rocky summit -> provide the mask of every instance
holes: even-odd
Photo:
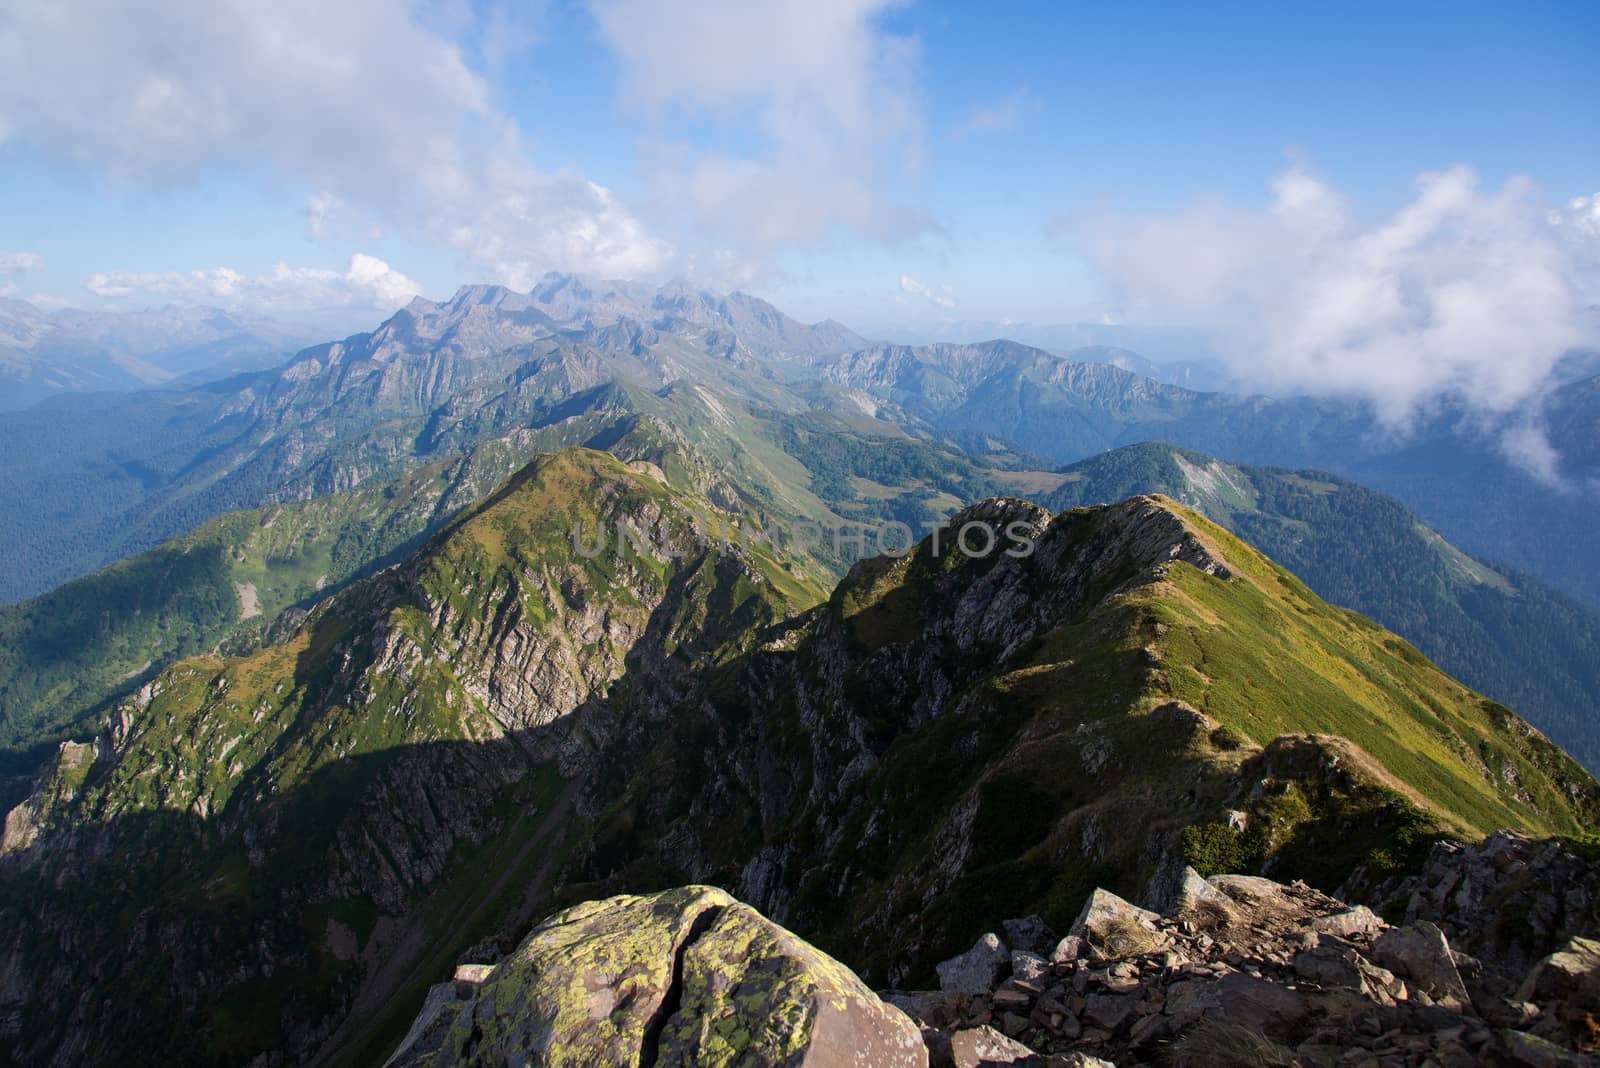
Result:
[[[1008,946],[1001,935],[984,934],[968,952],[940,966],[941,990],[884,995],[919,1021],[936,1066],[1097,1064],[1207,1066],[1216,1065],[1508,1066],[1600,1065],[1600,1032],[1594,1013],[1600,1006],[1600,943],[1590,938],[1545,936],[1549,951],[1523,970],[1515,956],[1469,954],[1454,945],[1437,923],[1413,913],[1400,925],[1299,882],[1285,884],[1257,876],[1221,875],[1206,879],[1188,868],[1164,912],[1149,911],[1100,889],[1090,897],[1066,934],[1046,950],[1038,917],[1007,925],[1027,934]],[[1473,865],[1457,853],[1445,864],[1467,878]],[[1600,867],[1585,871],[1589,893]]]
[[[1540,942],[1554,947],[1524,969],[1514,954],[1463,952],[1434,921],[1411,914],[1400,924],[1305,885],[1246,875],[1203,876],[1187,867],[1174,886],[1150,888],[1169,899],[1159,913],[1097,888],[1061,938],[1038,916],[1010,919],[938,968],[939,990],[871,992],[848,968],[719,890],[696,886],[579,904],[538,924],[515,951],[494,963],[466,963],[437,985],[386,1068],[516,1064],[650,1066],[885,1066],[1061,1068],[1283,1066],[1578,1068],[1600,1064],[1600,941],[1544,929]],[[1447,849],[1429,868],[1481,883],[1487,875],[1477,857]],[[1551,848],[1532,840],[1500,835],[1489,849],[1495,858]],[[1586,895],[1596,886],[1600,864],[1586,863],[1572,892]],[[1491,881],[1496,894],[1514,891],[1514,877]]]

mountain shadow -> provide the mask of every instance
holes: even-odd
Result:
[[[1571,835],[1595,826],[1600,786],[1523,722],[1444,676],[1407,644],[1361,617],[1323,604],[1298,581],[1213,524],[1161,497],[1052,515],[1020,500],[984,501],[904,557],[865,560],[819,605],[763,547],[723,546],[694,520],[708,505],[606,455],[576,450],[539,460],[400,565],[329,598],[289,639],[234,660],[199,658],[175,665],[114,712],[96,742],[68,746],[7,824],[0,864],[0,1042],[22,1063],[371,1063],[382,1058],[463,946],[489,937],[506,949],[529,923],[565,902],[698,881],[724,886],[879,983],[918,983],[984,924],[1035,911],[1062,928],[1095,883],[1133,895],[1184,862],[1302,876],[1324,887],[1406,871],[1438,836],[1475,837],[1500,826]],[[577,554],[569,535],[575,520],[672,532],[644,552]],[[131,1050],[125,1020],[153,1021]]]

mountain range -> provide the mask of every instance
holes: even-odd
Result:
[[[1573,376],[1544,409],[1566,488],[1533,482],[1460,413],[1441,412],[1399,442],[1354,403],[1199,392],[1130,371],[1134,354],[1096,348],[1082,361],[1010,341],[878,344],[832,322],[801,324],[753,297],[549,275],[529,293],[469,286],[446,302],[415,301],[373,331],[303,349],[282,365],[183,390],[59,397],[0,417],[0,531],[10,542],[0,636],[0,1058],[30,1064],[372,1064],[416,1043],[446,1000],[516,1033],[520,1011],[450,985],[451,971],[671,887],[711,883],[794,933],[767,934],[822,969],[901,989],[943,984],[951,956],[1011,918],[1076,932],[1103,895],[1202,894],[1192,870],[1248,880],[1215,887],[1233,918],[1272,875],[1328,920],[1335,892],[1401,922],[1441,854],[1495,833],[1578,870],[1600,827],[1600,733],[1600,628],[1581,530],[1592,515],[1594,379]],[[645,900],[714,902],[674,934],[678,962],[739,905],[694,888]],[[1449,1009],[1507,1015],[1497,1049],[1534,1041],[1513,1005]],[[1457,996],[1408,972],[1395,997]],[[692,1000],[663,978],[661,1021]],[[1083,962],[1093,991],[1132,980]],[[1391,958],[1360,941],[1359,976]],[[1600,934],[1544,916],[1539,931]],[[1255,973],[1291,959],[1274,942]],[[470,1026],[451,1046],[475,1064]],[[970,994],[998,1000],[995,972]],[[1494,883],[1507,902],[1539,894]]]
[[[1600,604],[1600,585],[1582,547],[1595,511],[1595,458],[1588,434],[1599,402],[1593,377],[1568,383],[1548,403],[1552,443],[1564,459],[1564,489],[1543,484],[1507,459],[1501,445],[1462,412],[1440,411],[1408,437],[1396,437],[1357,404],[1301,397],[1283,399],[1194,392],[1103,363],[1078,362],[1009,341],[908,347],[870,344],[836,323],[801,324],[753,297],[708,295],[680,284],[659,289],[554,275],[526,295],[492,287],[468,287],[447,303],[415,302],[372,333],[308,349],[279,369],[183,392],[56,402],[0,417],[4,489],[17,504],[0,529],[16,548],[0,569],[0,598],[17,600],[152,545],[224,511],[314,496],[442,458],[483,439],[569,414],[586,388],[621,382],[653,394],[677,383],[734,410],[864,416],[925,439],[938,436],[969,451],[1010,450],[1063,464],[1118,446],[1158,438],[1242,462],[1329,470],[1400,498],[1465,551],[1532,573],[1592,604]],[[1121,354],[1092,349],[1090,356],[1128,362]]]
[[[19,506],[11,512],[13,583],[31,557],[47,576],[143,546],[232,507],[245,509],[0,614],[0,737],[27,754],[179,656],[242,640],[411,545],[538,453],[579,443],[662,465],[677,481],[764,524],[815,523],[827,529],[901,521],[916,532],[981,496],[1009,492],[1057,508],[1157,491],[1184,501],[1283,560],[1331,601],[1369,613],[1468,681],[1530,717],[1593,767],[1599,760],[1594,610],[1507,566],[1468,557],[1398,503],[1334,475],[1224,465],[1192,451],[1143,444],[1096,455],[1119,440],[1155,431],[1222,441],[1239,425],[1242,447],[1314,456],[1325,441],[1360,432],[1361,415],[1345,408],[1195,393],[1101,363],[1074,363],[1019,344],[873,346],[834,323],[804,326],[754,298],[551,276],[529,294],[472,286],[442,305],[419,300],[376,332],[306,350],[284,369],[203,390],[41,409],[0,420],[22,462],[7,469]],[[1593,389],[1576,382],[1552,406],[1560,441],[1581,442]],[[823,540],[798,561],[809,581],[831,583],[855,557]],[[1095,455],[1061,470],[1014,443],[1057,456]],[[1582,501],[1557,501],[1553,510],[1585,515]],[[41,456],[39,437],[62,443]]]
[[[338,323],[349,323],[348,313],[289,321],[187,304],[170,304],[162,308],[117,312],[66,308],[46,310],[22,300],[0,298],[0,411],[25,409],[41,400],[66,394],[179,387],[269,367],[282,361]]]
[[[1096,883],[1131,893],[1165,863],[1204,861],[1237,809],[1257,832],[1237,843],[1243,861],[1330,888],[1361,866],[1375,879],[1418,863],[1439,836],[1477,836],[1499,827],[1575,835],[1595,822],[1600,785],[1513,714],[1448,679],[1413,648],[1362,617],[1325,605],[1292,576],[1198,514],[1159,496],[1059,514],[1007,498],[971,506],[908,555],[860,561],[827,597],[760,546],[722,545],[704,524],[716,505],[672,486],[658,467],[571,449],[536,460],[398,564],[324,599],[287,634],[240,658],[206,654],[176,663],[112,710],[92,743],[67,743],[6,823],[0,883],[10,1049],[23,1061],[234,1063],[262,1055],[302,1063],[372,1063],[399,1041],[431,978],[476,941],[511,937],[555,906],[619,889],[713,881],[846,960],[873,983],[916,984],[978,924],[1035,911],[1057,926]],[[567,533],[623,522],[667,533],[662,541],[584,556]],[[137,1010],[146,1020],[142,1050],[126,1050],[120,1020]],[[988,532],[986,552],[951,551],[971,526]],[[1003,535],[1022,531],[1032,551],[1008,556]]]

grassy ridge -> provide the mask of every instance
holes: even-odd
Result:
[[[1327,601],[1360,611],[1406,638],[1452,674],[1519,712],[1592,769],[1600,769],[1600,645],[1600,614],[1528,577],[1467,556],[1425,527],[1399,501],[1326,473],[1230,464],[1165,443],[1150,442],[1115,450],[1062,469],[1066,481],[1040,500],[1054,509],[1117,501],[1136,493],[1163,492],[1209,517],[1297,574]]]

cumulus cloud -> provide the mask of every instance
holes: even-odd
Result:
[[[952,140],[961,140],[972,136],[1004,134],[1016,130],[1033,99],[1025,90],[1017,90],[998,100],[974,108],[963,120],[950,130],[948,137]]]
[[[283,0],[262,4],[177,0],[156,4],[105,4],[95,0],[13,0],[0,6],[0,140],[20,139],[67,159],[110,170],[128,179],[156,183],[183,180],[214,166],[261,163],[321,191],[306,218],[316,233],[334,202],[362,207],[398,229],[445,242],[487,272],[507,282],[554,268],[613,273],[647,273],[663,269],[671,253],[604,189],[573,174],[533,167],[514,122],[495,108],[490,86],[468,65],[451,35],[421,22],[410,0]]]
[[[950,310],[958,306],[958,302],[950,285],[945,285],[936,287],[922,282],[908,275],[902,274],[899,280],[901,292],[922,298],[933,304]]]
[[[1235,373],[1265,388],[1364,398],[1389,425],[1400,428],[1443,399],[1495,417],[1521,409],[1547,389],[1557,362],[1589,331],[1576,278],[1581,241],[1554,222],[1532,183],[1518,178],[1486,191],[1467,167],[1418,176],[1413,200],[1385,219],[1362,220],[1338,191],[1299,166],[1276,177],[1270,206],[1257,212],[1206,202],[1169,216],[1084,218],[1071,225],[1082,247],[1129,313],[1210,326]],[[1512,451],[1531,463],[1539,454],[1532,430],[1519,433]],[[1585,205],[1572,205],[1581,224]]]
[[[687,5],[667,0],[591,0],[601,35],[620,60],[622,102],[648,116],[661,118],[680,108],[751,133],[760,147],[747,154],[702,152],[662,139],[650,146],[651,191],[660,217],[689,219],[711,248],[746,264],[763,261],[784,244],[821,240],[840,228],[892,242],[921,232],[925,221],[896,195],[897,182],[922,153],[916,42],[884,30],[881,17],[901,0],[713,0]]]
[[[227,267],[181,272],[117,272],[92,274],[84,285],[96,297],[177,300],[234,309],[243,308],[260,312],[298,312],[348,306],[367,306],[387,310],[399,307],[422,293],[419,285],[378,258],[358,253],[352,257],[345,271],[278,265],[268,273],[250,276]]]

